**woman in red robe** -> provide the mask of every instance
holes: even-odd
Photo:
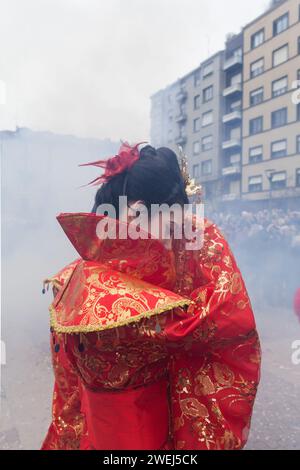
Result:
[[[162,239],[152,237],[133,239],[118,236],[114,239],[99,236],[99,223],[108,220],[106,214],[96,213],[96,209],[103,204],[112,204],[116,210],[117,235],[129,226],[120,219],[117,200],[120,195],[126,195],[131,204],[141,200],[148,208],[152,204],[178,204],[183,207],[188,201],[176,156],[169,148],[156,149],[146,145],[142,150],[124,143],[116,157],[93,164],[105,168],[105,173],[94,181],[103,183],[97,193],[93,213],[60,214],[58,220],[80,257],[45,282],[52,282],[55,296],[50,311],[52,360],[55,377],[51,425],[41,449],[169,450],[174,449],[197,450],[240,449],[245,445],[249,433],[251,416],[260,374],[260,346],[250,301],[240,272],[226,240],[214,224],[205,219],[202,247],[188,251],[186,238],[172,239],[169,245]],[[193,218],[194,231],[198,226],[198,220]]]

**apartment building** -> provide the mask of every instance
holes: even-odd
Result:
[[[178,145],[182,146],[188,156],[190,173],[204,187],[204,199],[224,203],[239,200],[260,202],[272,198],[291,198],[300,197],[300,110],[295,97],[295,88],[300,77],[300,0],[276,0],[263,14],[244,27],[240,34],[228,36],[224,50],[217,53],[202,63],[193,71],[151,97],[151,140],[154,146],[166,145],[178,152]]]
[[[154,146],[168,146],[178,153],[178,146],[182,147],[188,156],[189,171],[198,182],[202,184],[205,197],[209,199],[217,197],[222,190],[220,183],[220,178],[222,167],[222,122],[220,118],[223,113],[223,98],[222,94],[224,75],[223,67],[224,59],[224,53],[222,50],[205,61],[199,67],[166,88],[160,91],[151,97],[151,141]]]
[[[243,106],[242,199],[255,201],[273,198],[296,197],[300,195],[300,111],[299,107],[292,98],[295,93],[295,81],[300,79],[300,0],[286,0],[276,5],[244,28],[244,61]]]
[[[239,198],[241,193],[242,133],[242,109],[243,87],[243,33],[236,35],[230,35],[226,41],[225,50],[225,59],[223,67],[224,72],[223,93],[223,115],[222,119],[223,127],[222,156],[222,202],[231,201]]]

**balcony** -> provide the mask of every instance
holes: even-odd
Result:
[[[243,63],[243,59],[242,55],[235,55],[225,60],[223,67],[223,70],[226,71],[232,68],[237,66],[241,66]]]
[[[223,97],[226,97],[237,94],[242,92],[242,83],[237,83],[228,87],[223,90]]]
[[[227,176],[233,176],[240,175],[241,173],[241,165],[237,164],[233,165],[226,167],[222,169],[222,176],[226,177]]]
[[[181,89],[176,95],[176,100],[179,102],[184,102],[187,98],[187,92],[183,89]]]
[[[231,123],[236,121],[240,121],[242,118],[242,112],[238,110],[236,110],[224,115],[222,119],[223,123]]]
[[[225,202],[228,202],[233,201],[237,199],[238,199],[238,195],[235,193],[227,193],[229,194],[225,194],[222,196],[222,200]]]
[[[181,123],[186,121],[187,119],[187,114],[184,112],[180,112],[176,117],[175,115],[175,120],[177,123]]]
[[[229,140],[223,142],[222,146],[223,150],[225,150],[235,148],[240,148],[241,146],[241,139],[239,138],[233,138]]]
[[[187,136],[184,134],[180,134],[182,135],[178,135],[175,139],[175,143],[179,145],[185,145],[187,141]]]

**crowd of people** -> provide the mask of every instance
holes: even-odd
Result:
[[[294,294],[300,286],[300,210],[285,210],[277,208],[253,211],[244,211],[230,213],[218,212],[211,214],[209,218],[217,224],[229,242],[240,267],[244,275],[252,297],[256,300],[258,305],[292,306]]]
[[[237,246],[247,244],[250,242],[261,243],[270,243],[274,242],[283,246],[291,248],[300,248],[300,211],[285,210],[277,208],[260,210],[256,212],[242,211],[238,214],[218,212],[212,214],[211,218],[221,229],[230,242]]]

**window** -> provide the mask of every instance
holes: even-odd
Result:
[[[281,78],[272,82],[272,96],[273,98],[281,95],[287,92],[288,90],[288,76]]]
[[[199,173],[199,165],[197,164],[195,165],[193,165],[193,178],[197,178],[195,179],[199,178],[200,174]]]
[[[249,177],[248,184],[248,188],[249,192],[257,192],[262,191],[262,176],[251,176],[253,177]]]
[[[205,103],[213,99],[213,86],[210,86],[206,88],[203,91],[203,102]]]
[[[258,105],[258,104],[263,102],[264,96],[264,88],[262,87],[252,91],[250,94],[250,106],[253,106]]]
[[[200,95],[196,95],[194,98],[194,108],[195,110],[200,108],[200,99],[201,99]]]
[[[274,51],[273,52],[273,67],[275,67],[287,61],[288,59],[288,45],[286,45]]]
[[[212,172],[212,160],[205,160],[207,161],[203,161],[201,165],[202,173],[203,176],[206,176],[211,174]]]
[[[259,46],[264,42],[265,38],[265,33],[264,29],[262,29],[260,30],[251,36],[251,49],[253,49]]]
[[[300,136],[299,134],[296,138],[296,153],[300,154]]]
[[[275,36],[286,30],[289,26],[289,14],[287,13],[276,19],[273,23],[273,36]]]
[[[263,117],[261,116],[250,120],[249,125],[249,131],[250,135],[258,134],[259,133],[263,131]]]
[[[213,113],[212,111],[208,111],[208,112],[202,114],[202,127],[208,126],[209,125],[213,123]]]
[[[300,103],[298,103],[297,106],[297,110],[296,117],[297,121],[300,121]]]
[[[193,128],[194,132],[198,132],[199,131],[201,126],[201,122],[200,118],[196,118],[195,120],[194,118]]]
[[[298,51],[298,56],[300,53],[300,37],[298,37],[298,49],[297,47]]]
[[[258,163],[262,161],[263,159],[263,146],[257,146],[249,149],[249,163]]]
[[[296,186],[299,187],[300,187],[300,169],[296,169]]]
[[[205,78],[213,74],[213,62],[211,62],[207,64],[203,67],[203,78]]]
[[[271,122],[272,128],[275,128],[280,127],[286,124],[287,124],[287,108],[282,108],[271,113]]]
[[[200,71],[201,70],[197,70],[194,74],[194,85],[195,87],[200,85],[201,80]]]
[[[250,77],[253,78],[263,73],[264,71],[264,59],[262,58],[254,62],[250,65]]]
[[[285,157],[287,154],[287,141],[285,140],[282,140],[274,142],[271,145],[271,157],[274,158],[278,158]]]
[[[212,135],[209,135],[202,138],[202,151],[207,151],[212,149],[213,147],[213,139]]]
[[[272,190],[283,189],[286,187],[286,172],[282,171],[284,172],[281,172],[273,173],[271,180],[271,188]]]
[[[193,153],[194,155],[198,155],[200,152],[200,143],[201,142],[197,141],[193,143]]]

